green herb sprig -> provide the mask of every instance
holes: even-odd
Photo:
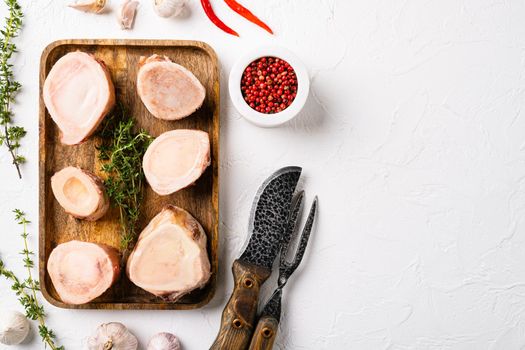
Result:
[[[121,247],[124,257],[133,246],[137,235],[137,223],[139,219],[143,193],[144,175],[142,167],[142,158],[153,137],[143,130],[135,131],[135,120],[126,112],[124,107],[120,106],[105,122],[99,134],[103,140],[101,145],[97,147],[99,152],[98,157],[103,163],[102,171],[108,175],[104,183],[109,197],[113,205],[119,208],[120,214],[121,236]]]
[[[24,308],[26,317],[30,319],[38,322],[38,326],[39,334],[43,342],[53,350],[65,350],[64,346],[57,346],[55,343],[56,334],[46,325],[44,307],[40,303],[37,297],[37,293],[40,289],[39,282],[33,279],[32,275],[32,271],[34,264],[32,257],[35,254],[29,250],[27,238],[28,237],[27,226],[30,222],[21,210],[15,208],[14,212],[17,223],[23,227],[23,231],[21,234],[23,241],[23,249],[20,253],[23,257],[23,261],[24,265],[27,269],[27,278],[23,280],[19,279],[12,271],[7,269],[1,258],[0,261],[0,275],[3,276],[12,283],[11,288],[16,294],[20,303]]]
[[[22,127],[14,125],[12,120],[13,114],[11,107],[15,100],[15,95],[21,89],[21,84],[14,80],[14,75],[12,69],[13,65],[10,63],[12,56],[17,50],[16,46],[12,41],[13,38],[17,37],[22,25],[22,20],[23,14],[20,6],[16,0],[3,0],[9,9],[9,14],[5,19],[5,23],[4,28],[0,31],[2,38],[0,43],[1,47],[0,56],[0,145],[5,144],[12,158],[12,162],[15,166],[18,173],[19,178],[23,177],[19,166],[27,160],[18,153],[21,139],[26,135],[26,130]]]

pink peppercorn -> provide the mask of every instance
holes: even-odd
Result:
[[[263,57],[249,64],[244,71],[241,81],[241,91],[244,99],[250,107],[262,113],[269,114],[279,113],[289,107],[295,99],[298,86],[296,75],[294,69],[285,61],[281,59],[273,57]]]

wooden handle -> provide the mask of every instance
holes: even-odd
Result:
[[[259,321],[256,328],[252,338],[249,350],[272,350],[273,346],[277,334],[278,328],[278,321],[274,318],[270,316],[263,316]]]
[[[254,323],[257,309],[259,293],[261,285],[271,275],[271,270],[249,264],[239,260],[235,260],[232,268],[235,284],[233,292],[222,314],[220,330],[218,335],[210,349],[211,350],[244,350],[248,348],[254,327]]]

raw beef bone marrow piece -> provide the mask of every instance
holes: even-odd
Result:
[[[73,240],[66,243],[59,244],[50,254],[47,264],[47,269],[55,289],[61,299],[64,303],[77,305],[86,303],[102,295],[117,279],[120,273],[119,260],[119,254],[118,250],[110,246]]]
[[[184,67],[171,61],[168,57],[153,55],[148,58],[141,57],[141,60],[137,78],[137,91],[142,101],[150,113],[159,119],[170,120],[177,120],[188,116],[197,110],[203,103],[205,96],[205,88],[194,75],[194,74]]]
[[[76,218],[94,221],[104,216],[108,209],[110,204],[102,180],[95,175],[82,169],[74,167],[67,167],[54,174],[51,178],[51,185],[53,193],[56,199],[66,212]]]
[[[168,195],[173,193],[192,184],[201,176],[204,171],[210,164],[210,143],[209,136],[205,131],[195,130],[180,129],[178,130],[173,130],[163,133],[152,142],[146,151],[143,160],[143,166],[145,177],[152,188],[158,195]]]
[[[207,238],[202,226],[193,216],[186,211],[175,206],[169,205],[155,216],[141,233],[137,243],[127,262],[127,275],[132,282],[141,288],[153,294],[164,298],[170,301],[175,301],[185,294],[204,286],[210,278],[210,264],[206,248]]]
[[[94,132],[105,116],[115,104],[115,91],[110,75],[104,63],[93,56],[83,52],[77,51],[66,54],[57,61],[50,71],[44,83],[43,90],[43,96],[44,102],[52,118],[57,125],[61,132],[61,143],[68,145],[80,144]]]

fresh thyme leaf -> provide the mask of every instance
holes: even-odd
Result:
[[[133,246],[137,233],[137,225],[140,215],[140,209],[143,197],[143,191],[144,175],[142,167],[142,158],[147,148],[153,139],[146,131],[142,130],[136,132],[134,119],[128,114],[123,106],[119,106],[110,117],[106,119],[99,134],[103,141],[98,148],[98,159],[104,162],[101,169],[107,174],[107,178],[104,182],[107,193],[113,205],[119,208],[120,214],[121,236],[121,248],[124,252],[123,257]]]
[[[11,105],[15,100],[16,93],[20,90],[21,86],[19,82],[14,81],[13,66],[10,62],[12,56],[16,51],[16,46],[12,41],[18,34],[21,28],[23,14],[20,6],[17,0],[4,0],[9,10],[9,14],[5,19],[5,23],[4,27],[0,32],[2,37],[0,43],[1,48],[0,53],[0,145],[6,146],[12,158],[12,162],[15,166],[20,179],[22,177],[20,167],[21,164],[25,162],[25,158],[18,154],[21,139],[27,134],[23,127],[13,125]]]
[[[34,280],[32,276],[32,269],[35,263],[31,257],[35,254],[29,250],[27,238],[28,237],[27,226],[30,222],[26,218],[25,213],[18,209],[14,209],[16,222],[24,228],[21,234],[23,241],[23,248],[20,253],[23,257],[24,266],[27,268],[27,278],[22,281],[10,270],[6,268],[4,262],[0,258],[0,276],[4,276],[7,280],[11,282],[11,288],[18,297],[19,302],[24,308],[26,317],[30,319],[38,322],[39,333],[43,343],[48,346],[52,350],[65,350],[64,346],[56,346],[55,341],[56,336],[53,331],[48,328],[45,322],[45,313],[43,305],[38,301],[37,292],[41,290],[39,282]]]

